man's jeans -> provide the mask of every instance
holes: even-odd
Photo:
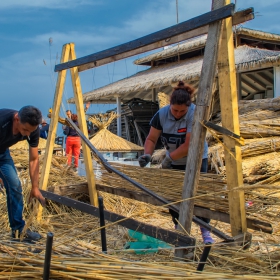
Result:
[[[10,226],[13,231],[18,230],[21,232],[25,224],[22,216],[23,208],[23,203],[22,188],[21,183],[18,177],[16,169],[12,158],[10,155],[9,148],[4,153],[0,153],[0,177],[3,181],[4,185],[6,189],[7,201],[8,214]]]

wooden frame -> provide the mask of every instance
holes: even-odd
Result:
[[[223,51],[226,55],[226,60],[219,56],[219,62],[223,64],[223,72],[232,71],[231,63],[226,62],[233,53],[229,42],[232,30],[232,23],[237,24],[254,18],[252,8],[240,12],[234,15],[234,6],[229,0],[212,0],[212,11],[182,23],[119,46],[77,59],[75,55],[74,47],[73,43],[64,45],[62,53],[61,63],[55,66],[55,71],[58,71],[58,76],[49,135],[46,149],[48,152],[44,160],[42,176],[40,180],[40,185],[41,189],[46,190],[52,155],[55,132],[57,128],[58,116],[59,110],[61,103],[67,69],[71,69],[71,75],[78,115],[81,122],[80,126],[82,131],[86,137],[88,136],[85,121],[85,117],[83,109],[82,91],[78,72],[82,71],[131,56],[188,39],[208,32],[208,37],[205,50],[202,72],[199,84],[199,89],[197,97],[197,105],[194,118],[194,123],[186,169],[183,193],[183,199],[195,196],[198,179],[203,146],[203,139],[205,138],[206,130],[200,123],[204,120],[208,120],[209,114],[211,97],[216,70],[220,37],[222,38],[221,45]],[[246,218],[244,208],[244,194],[240,191],[235,193],[230,199],[230,214],[232,233],[235,235],[246,231]],[[83,143],[83,149],[91,203],[97,206],[97,196],[94,176],[92,170],[92,163],[89,149]],[[187,200],[181,203],[180,212],[180,222],[189,233],[193,214],[193,200]],[[238,146],[234,142],[237,158],[231,158],[233,169],[238,175],[238,187],[242,181],[242,170],[240,170],[240,164],[241,156],[239,156]],[[231,125],[238,127],[238,111],[232,110],[231,117],[227,122],[229,130],[239,136],[238,129],[232,128]],[[232,83],[232,75],[230,75],[227,81],[231,82],[230,97],[234,97],[234,80]],[[238,211],[234,209],[233,205],[238,199]],[[232,189],[235,182],[228,177]],[[222,20],[224,25],[223,33],[222,37],[220,35],[222,31]],[[176,257],[183,253],[177,250]],[[234,20],[230,17],[234,16]]]

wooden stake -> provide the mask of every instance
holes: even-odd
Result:
[[[219,89],[222,126],[227,129],[240,136],[238,110],[238,100],[236,76],[235,66],[234,51],[232,25],[232,18],[223,19],[223,24],[218,61],[218,67]],[[234,190],[235,187],[239,187],[243,185],[242,166],[241,150],[240,143],[232,138],[225,135],[223,135],[223,143],[228,148],[224,150],[226,167],[226,173],[229,203],[229,207],[231,230],[233,236],[246,232],[247,228],[245,207],[244,190]],[[226,0],[227,5],[231,0]]]
[[[77,66],[70,69],[74,94],[75,102],[77,110],[79,127],[83,133],[88,139],[88,133],[85,115],[84,108],[83,104],[82,91],[79,75]],[[90,200],[92,205],[98,208],[98,198],[95,183],[95,176],[94,176],[92,160],[90,150],[86,144],[82,140],[82,146],[87,178],[89,190]],[[74,48],[74,43],[70,43],[70,60],[75,60],[76,56]]]
[[[201,165],[204,142],[206,134],[206,129],[201,124],[202,120],[209,120],[210,107],[212,92],[215,76],[217,63],[219,39],[221,31],[222,21],[218,21],[210,25],[205,50],[201,75],[199,83],[196,106],[194,117],[194,121],[191,136],[189,150],[187,160],[184,182],[182,195],[182,199],[190,198],[195,196],[198,183]],[[180,207],[179,218],[179,222],[185,229],[190,234],[194,204],[194,199],[182,201]],[[212,7],[213,10],[223,6],[224,4],[224,0],[212,0]],[[175,255],[181,258],[184,256],[184,250],[176,250]]]
[[[63,93],[65,84],[67,70],[63,70],[58,72],[57,82],[55,92],[52,109],[52,116],[50,122],[49,131],[46,146],[46,152],[44,158],[39,185],[39,188],[43,190],[47,190],[47,186],[48,182],[54,146],[56,134],[58,124],[59,112],[62,100]],[[69,61],[70,48],[70,44],[65,44],[62,50],[61,63]],[[38,213],[37,216],[37,220],[40,221],[42,217],[42,210],[43,210],[41,205],[39,205]]]

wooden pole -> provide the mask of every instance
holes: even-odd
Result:
[[[232,21],[231,17],[223,20],[223,25],[218,60],[218,69],[219,89],[222,126],[227,129],[240,136],[238,110],[238,100],[236,74],[235,66]],[[241,233],[245,233],[247,229],[246,218],[244,191],[238,190],[234,190],[235,187],[239,187],[243,185],[241,148],[239,142],[230,137],[223,135],[223,141],[227,149],[224,149],[226,168],[227,187],[229,191],[228,195],[229,201],[229,210],[232,235],[235,236]],[[225,0],[227,5],[231,0]]]
[[[74,94],[75,102],[77,110],[79,128],[88,139],[88,132],[85,115],[83,102],[82,91],[79,75],[77,66],[70,69]],[[91,204],[98,208],[98,197],[96,189],[94,172],[93,171],[93,167],[90,150],[86,144],[82,140],[82,145],[84,161],[86,170],[86,174],[88,183],[90,200]],[[75,60],[76,56],[74,47],[74,43],[70,43],[70,60]]]
[[[55,92],[52,109],[52,117],[51,117],[46,147],[45,151],[46,151],[44,158],[39,185],[39,188],[43,190],[47,190],[47,186],[48,182],[54,146],[56,134],[58,123],[59,113],[61,105],[62,99],[65,83],[67,70],[63,70],[58,72],[58,74]],[[62,50],[61,63],[67,62],[69,60],[70,48],[70,44],[65,44]],[[42,217],[42,210],[43,210],[41,205],[39,205],[37,216],[37,220],[40,221]]]
[[[194,121],[191,136],[189,150],[188,154],[183,188],[182,197],[184,199],[190,198],[195,196],[199,178],[204,142],[206,134],[206,129],[201,125],[201,121],[209,119],[211,99],[217,64],[219,40],[221,31],[222,21],[219,21],[209,25],[209,30],[205,50],[198,90],[195,113],[194,114]],[[190,233],[193,213],[194,203],[193,198],[182,202],[180,206],[179,219],[180,224],[184,227],[187,232]],[[224,0],[212,0],[212,10],[218,9],[224,5]],[[175,252],[176,257],[183,258],[185,250],[180,249]]]

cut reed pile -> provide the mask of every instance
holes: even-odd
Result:
[[[51,266],[51,279],[184,279],[245,279],[276,279],[279,275],[279,261],[280,251],[278,245],[280,241],[279,216],[276,212],[280,209],[278,205],[266,205],[266,211],[272,214],[271,218],[275,231],[273,235],[253,231],[253,239],[251,248],[243,251],[238,247],[226,247],[215,244],[211,250],[204,273],[196,273],[197,259],[180,262],[174,260],[174,247],[170,250],[160,250],[154,254],[137,255],[128,250],[123,249],[125,242],[129,240],[126,229],[120,226],[106,222],[106,228],[108,248],[107,254],[102,254],[98,219],[75,210],[48,201],[48,206],[43,212],[43,219],[40,223],[33,219],[32,229],[37,230],[44,236],[50,231],[54,233],[53,252]],[[0,222],[0,232],[1,236],[0,247],[1,254],[0,271],[0,279],[42,279],[46,238],[34,245],[10,241],[5,201],[5,197],[0,193],[0,211],[2,218]],[[99,193],[103,196],[106,209],[172,230],[173,226],[170,217],[165,208],[158,207],[105,193]],[[78,176],[68,168],[65,169],[66,157],[54,157],[51,169],[49,185],[59,186],[85,182],[85,178]],[[202,249],[200,236],[198,227],[194,225],[190,235],[196,237],[198,241],[195,251],[195,256],[200,257]],[[23,183],[24,195],[26,199],[30,188],[27,170],[21,170],[20,175]],[[21,166],[26,166],[27,154],[21,154],[17,156],[13,153],[16,163]],[[220,222],[211,223],[225,233],[230,234],[230,227]],[[32,205],[25,205],[25,215],[27,220],[34,215]],[[88,196],[79,194],[77,198],[89,201]],[[153,180],[151,174],[148,180]],[[251,189],[247,191],[257,191]],[[206,181],[210,180],[207,176]]]
[[[29,146],[28,142],[24,140],[25,141],[21,141],[10,147],[10,150],[29,150]],[[44,138],[39,138],[39,142],[38,149],[40,150],[45,149],[47,141],[48,140],[42,139]],[[62,147],[56,144],[54,144],[54,147],[56,148],[60,148]]]
[[[248,139],[253,138],[259,138],[276,136],[280,136],[280,111],[259,110],[255,110],[239,115],[240,135],[244,138]],[[208,130],[206,138],[210,142],[216,141],[213,137],[213,132]],[[221,139],[222,135],[214,131],[215,136]],[[221,122],[216,124],[222,126]]]

